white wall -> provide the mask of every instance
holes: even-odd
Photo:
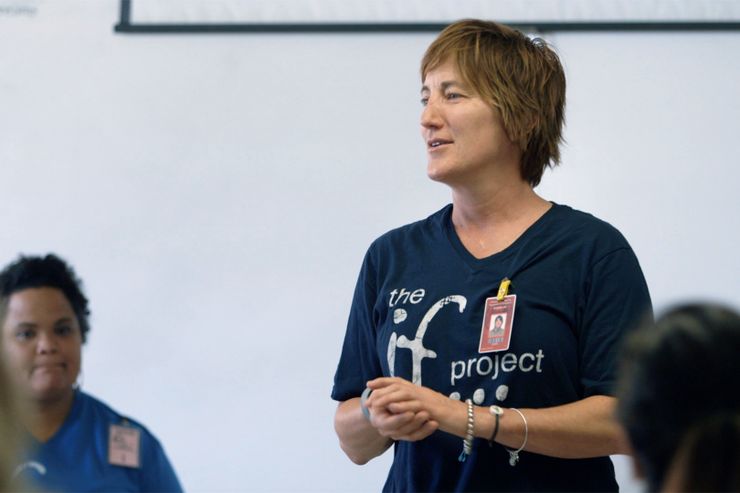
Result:
[[[426,180],[424,152],[418,133],[418,61],[434,34],[356,35],[115,35],[111,28],[117,20],[117,0],[42,1],[37,16],[0,16],[0,200],[4,227],[0,229],[0,258],[4,264],[20,253],[57,252],[72,262],[85,281],[93,312],[93,331],[84,353],[84,388],[144,423],[161,438],[187,490],[377,491],[383,484],[390,456],[360,468],[351,464],[339,450],[331,423],[335,404],[328,399],[356,275],[368,243],[387,229],[428,215],[449,201],[447,189]],[[738,211],[740,82],[740,33],[606,34],[550,35],[564,60],[569,82],[565,165],[546,174],[539,192],[549,199],[591,212],[620,228],[638,253],[657,308],[688,298],[723,300],[740,307]],[[627,478],[630,470],[620,465],[620,478]],[[623,479],[627,492],[638,488]]]

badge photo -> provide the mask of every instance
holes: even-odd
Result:
[[[497,297],[491,297],[486,299],[483,318],[479,348],[479,353],[484,353],[502,351],[509,349],[513,326],[514,313],[516,301],[516,295],[509,295],[498,301]]]
[[[109,430],[109,436],[108,459],[110,464],[125,467],[136,468],[140,468],[140,443],[141,433],[139,429],[129,426],[111,424]]]

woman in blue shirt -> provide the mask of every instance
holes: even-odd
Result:
[[[2,358],[24,404],[24,411],[21,421],[27,433],[28,451],[20,459],[14,474],[17,479],[50,491],[158,491],[178,492],[182,490],[176,475],[159,442],[144,426],[118,413],[97,399],[79,390],[76,384],[81,364],[81,348],[90,329],[88,301],[72,268],[59,258],[51,254],[44,257],[21,257],[0,272],[0,313]]]
[[[421,133],[427,152],[427,176],[451,188],[453,202],[425,219],[390,231],[373,242],[365,256],[356,287],[332,395],[339,403],[334,422],[341,446],[351,460],[362,465],[393,447],[393,463],[383,490],[390,491],[617,491],[610,454],[627,452],[614,416],[615,351],[622,336],[639,317],[650,312],[650,297],[637,258],[624,237],[609,224],[583,212],[544,199],[535,192],[545,169],[559,162],[565,100],[565,75],[557,55],[546,43],[494,22],[466,20],[449,25],[430,46],[421,61]]]

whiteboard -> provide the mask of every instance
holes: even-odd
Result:
[[[211,31],[300,30],[324,31],[393,30],[400,31],[439,30],[442,26],[461,18],[480,18],[493,19],[516,26],[525,26],[538,30],[647,29],[737,29],[740,21],[740,4],[731,0],[655,0],[651,1],[623,0],[412,0],[254,0],[121,0],[121,17],[116,29],[122,32],[165,31],[173,32],[203,30]]]

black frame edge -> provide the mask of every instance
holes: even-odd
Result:
[[[122,19],[114,28],[115,32],[129,34],[167,34],[186,33],[190,34],[277,33],[413,33],[441,31],[447,24],[405,23],[273,23],[248,24],[244,23],[222,24],[133,24],[123,17],[124,10],[122,6]],[[740,22],[556,22],[532,22],[527,24],[507,23],[511,27],[528,32],[599,32],[612,31],[630,32],[727,31],[740,31]]]
[[[170,34],[185,33],[189,34],[272,33],[415,33],[441,31],[448,23],[267,23],[225,23],[161,24],[155,23],[131,24],[131,0],[121,0],[119,23],[114,26],[114,32],[129,34]],[[610,31],[633,32],[647,31],[660,32],[685,31],[733,31],[740,30],[740,21],[720,21],[692,22],[676,21],[660,22],[648,21],[592,22],[588,21],[568,22],[544,22],[507,23],[507,25],[526,32],[593,32]]]

